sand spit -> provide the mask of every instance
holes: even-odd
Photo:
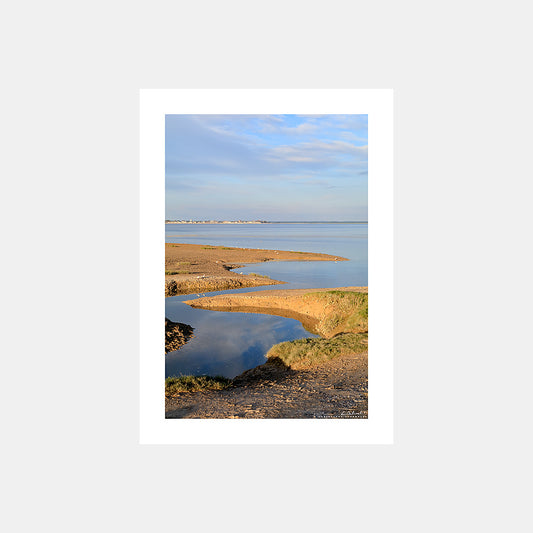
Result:
[[[342,291],[358,293],[368,293],[368,287],[342,287],[340,288],[301,289],[272,290],[249,293],[220,295],[184,301],[192,307],[221,311],[228,311],[270,314],[299,320],[306,329],[325,338],[330,338],[335,335],[343,332],[343,323],[337,327],[331,328],[331,318],[337,311],[336,306],[327,304],[322,295],[330,291]],[[350,327],[347,331],[357,331]]]
[[[347,259],[341,257],[318,253],[275,250],[253,249],[218,246],[167,243],[165,247],[165,296],[171,296],[182,294],[190,294],[267,285],[282,284],[286,282],[271,279],[263,276],[250,274],[240,274],[232,270],[241,267],[243,263],[258,263],[270,261],[343,261]]]

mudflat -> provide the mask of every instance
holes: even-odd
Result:
[[[348,259],[342,257],[319,253],[291,251],[256,249],[190,244],[166,243],[165,250],[165,296],[232,289],[246,287],[280,284],[285,282],[254,274],[240,274],[232,270],[242,267],[244,263],[260,263],[270,261],[344,261]]]

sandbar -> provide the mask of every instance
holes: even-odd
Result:
[[[286,282],[272,279],[265,276],[250,274],[241,274],[232,270],[242,267],[244,263],[261,263],[271,261],[347,261],[343,257],[319,253],[295,251],[256,249],[192,244],[166,243],[165,248],[165,296],[171,296],[182,294],[190,294],[267,285],[282,284]]]

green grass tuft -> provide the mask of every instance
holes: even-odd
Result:
[[[190,271],[182,270],[181,271],[175,270],[166,270],[165,273],[165,275],[169,275],[184,274],[190,274]]]
[[[221,376],[196,376],[189,375],[185,376],[175,376],[166,378],[165,383],[165,393],[167,397],[182,392],[194,392],[208,390],[221,390],[228,387],[231,384],[232,380]]]

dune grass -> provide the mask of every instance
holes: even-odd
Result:
[[[189,274],[192,272],[185,270],[166,270],[165,273],[165,275],[170,275],[185,274]]]
[[[305,294],[305,298],[316,299],[324,303],[324,315],[319,324],[318,329],[320,334],[327,337],[335,333],[363,333],[368,331],[368,294],[349,291],[325,291]]]
[[[251,272],[253,273],[248,273],[249,276],[253,276],[262,278],[271,279],[270,276],[256,273]]]
[[[221,390],[227,387],[231,384],[231,380],[221,376],[196,376],[188,375],[186,376],[175,376],[166,378],[165,383],[165,395],[170,396],[182,392],[194,392],[208,390]]]
[[[352,333],[345,333],[329,339],[319,338],[308,338],[295,340],[274,345],[267,353],[267,358],[271,360],[278,359],[291,369],[298,369],[313,366],[343,355],[361,353],[368,349],[368,338],[367,334]]]

